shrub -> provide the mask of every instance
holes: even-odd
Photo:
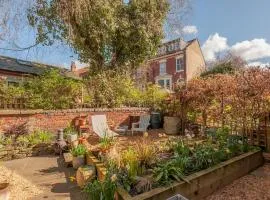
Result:
[[[22,135],[20,136],[16,139],[16,143],[21,146],[31,146],[44,143],[51,143],[53,140],[54,136],[51,132],[44,130],[36,130],[31,133],[26,135]]]
[[[150,167],[156,160],[156,155],[157,151],[155,146],[151,144],[148,140],[144,138],[145,139],[143,139],[136,143],[135,147],[136,153],[137,151],[137,156],[140,163],[140,166],[143,168]]]
[[[81,144],[78,145],[78,146],[71,149],[71,152],[74,157],[85,156],[87,152],[87,150],[85,146]]]
[[[59,70],[49,70],[43,74],[28,81],[24,86],[27,92],[28,100],[28,105],[30,108],[49,109],[65,109],[69,108],[78,107],[78,102],[75,100],[81,97],[81,87],[82,87],[81,83],[73,79],[65,77],[61,74]]]
[[[101,182],[97,180],[94,180],[93,182],[89,182],[86,186],[85,185],[84,192],[86,192],[91,200],[114,200],[114,195],[116,191],[116,175],[113,175],[110,177],[107,176],[104,182]]]
[[[15,137],[15,139],[20,136],[23,135],[27,134],[28,132],[27,122],[25,122],[25,123],[17,125],[16,123],[16,125],[12,125],[5,133],[5,135],[9,135],[9,136],[11,135]]]

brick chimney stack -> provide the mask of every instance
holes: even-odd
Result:
[[[76,65],[74,61],[72,61],[71,64],[71,72],[75,72],[77,69]]]

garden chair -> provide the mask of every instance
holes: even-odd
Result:
[[[131,129],[132,135],[133,137],[133,133],[134,131],[143,132],[147,131],[147,129],[150,124],[149,121],[150,123],[150,115],[141,115],[140,118],[139,122],[135,123],[132,123],[132,127]]]
[[[92,118],[92,126],[93,130],[98,136],[102,138],[109,137],[113,137],[119,135],[111,130],[110,129],[107,123],[107,120],[105,115],[94,115],[90,118]]]

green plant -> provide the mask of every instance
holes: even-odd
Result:
[[[196,146],[193,152],[194,166],[194,170],[200,170],[205,169],[215,164],[214,160],[213,159],[213,155],[215,151],[213,147],[214,146],[201,144]]]
[[[84,192],[86,192],[91,200],[114,200],[114,196],[116,191],[116,175],[112,175],[111,177],[106,177],[105,181],[102,182],[98,180],[94,180],[93,182],[89,182],[86,186],[85,185]]]
[[[127,169],[129,177],[134,178],[136,176],[137,176],[139,169],[139,164],[138,155],[136,151],[132,148],[131,147],[129,148],[123,152],[122,157],[122,162],[125,168]]]
[[[19,136],[16,141],[16,143],[18,146],[27,147],[31,144],[30,143],[29,140],[27,136]]]
[[[99,143],[100,147],[103,149],[108,149],[111,145],[112,147],[113,141],[114,143],[114,138],[112,137],[104,136],[106,137],[100,138]]]
[[[178,140],[180,141],[175,142],[172,146],[174,153],[177,156],[188,156],[190,155],[190,151],[189,147],[184,144],[183,140]]]
[[[1,135],[0,138],[0,145],[4,146],[8,146],[13,144],[14,142],[14,138],[11,136],[7,136]]]
[[[135,150],[137,154],[138,159],[140,163],[141,168],[146,168],[151,166],[156,160],[156,156],[157,150],[155,146],[155,145],[152,144],[145,138],[135,144]]]
[[[71,149],[71,152],[74,157],[85,156],[85,155],[87,152],[87,150],[85,146],[81,144],[78,145],[78,146]]]
[[[77,130],[76,129],[72,124],[73,123],[69,123],[67,127],[66,128],[65,127],[63,131],[64,133],[64,138],[67,138],[67,135],[70,134],[77,134]]]
[[[158,164],[157,167],[154,168],[153,173],[153,174],[155,181],[156,182],[160,185],[167,185],[171,183],[175,180],[177,181],[184,180],[184,174],[183,169],[182,169],[176,165],[175,159],[167,162]]]
[[[51,132],[43,130],[38,130],[34,132],[35,135],[36,133],[37,137],[41,143],[48,143],[52,142],[52,141],[54,137],[54,136]]]
[[[6,145],[8,146],[13,144],[14,142],[14,138],[11,136],[7,136],[7,138],[6,136],[4,140],[5,144]]]
[[[35,145],[43,143],[51,143],[53,140],[54,136],[51,132],[44,130],[36,130],[31,133],[23,136],[20,136],[16,141],[17,143],[22,145],[25,146],[31,145]]]

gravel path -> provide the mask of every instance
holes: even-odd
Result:
[[[205,199],[210,200],[270,200],[270,163],[266,163],[266,164],[248,175],[236,180],[231,184],[220,190],[215,193],[207,198]]]
[[[42,190],[34,185],[34,184],[24,178],[13,171],[3,166],[0,166],[0,182],[9,182],[10,184],[10,194],[11,192],[10,200],[27,200],[32,198],[42,193]]]

